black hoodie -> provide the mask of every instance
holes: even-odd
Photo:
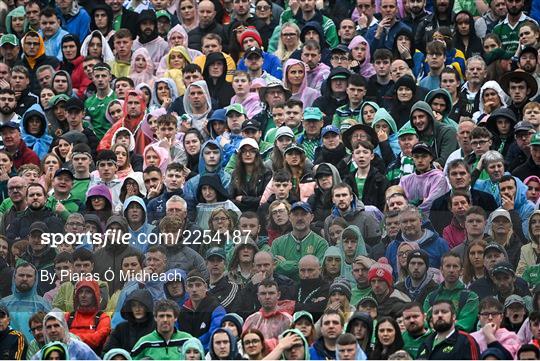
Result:
[[[203,76],[207,84],[212,101],[217,102],[217,108],[224,108],[229,105],[230,105],[231,99],[235,94],[233,89],[230,83],[226,81],[227,66],[225,56],[220,52],[207,55],[203,72]],[[223,74],[215,81],[210,77],[209,66],[219,61],[223,62]]]
[[[223,202],[229,199],[229,195],[223,186],[220,179],[218,175],[214,174],[208,174],[200,177],[200,180],[197,189],[196,195],[198,203],[206,203],[202,195],[202,188],[205,184],[211,187],[216,191],[217,195],[217,202]]]
[[[159,36],[157,29],[157,20],[155,12],[152,10],[142,10],[138,17],[137,24],[137,33],[139,40],[140,44],[145,44],[155,39]],[[140,27],[142,22],[147,20],[151,20],[154,24],[154,29],[151,34],[152,35],[147,36],[142,32]]]
[[[419,24],[417,28],[421,30],[415,33],[415,39],[414,43],[419,50],[425,53],[425,48],[427,43],[431,41],[434,33],[438,27],[443,26],[453,27],[455,15],[453,11],[455,0],[449,0],[447,11],[446,10],[447,19],[443,21],[439,21],[439,13],[436,4],[435,0],[433,5],[434,9],[434,12],[425,17]],[[474,27],[470,29],[474,32]]]
[[[153,300],[149,291],[145,289],[136,289],[127,297],[122,307],[121,314],[123,318],[127,320],[117,325],[117,326],[111,333],[103,349],[103,354],[114,348],[121,348],[127,350],[131,350],[138,340],[142,337],[152,332],[155,327],[155,323],[153,315]],[[146,318],[140,321],[135,319],[131,310],[132,301],[139,301],[146,309]]]

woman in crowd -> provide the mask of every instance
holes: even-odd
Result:
[[[241,342],[242,349],[245,356],[250,360],[261,360],[269,353],[269,348],[266,343],[263,335],[258,329],[250,328],[243,332],[240,338]]]
[[[290,59],[285,62],[283,70],[283,83],[286,88],[291,91],[292,95],[290,99],[293,99],[302,101],[304,108],[311,107],[313,103],[320,95],[320,91],[309,87],[307,84],[307,76],[308,66],[302,61],[294,59]]]
[[[380,317],[375,330],[375,336],[376,340],[374,349],[369,356],[369,359],[378,360],[386,360],[390,355],[399,350],[402,349],[404,344],[399,326],[395,319],[391,317]]]
[[[484,250],[487,244],[485,240],[476,240],[466,245],[464,255],[463,279],[464,285],[469,285],[473,282],[479,279],[484,277],[485,272],[484,263]]]
[[[273,49],[270,44],[268,51],[273,53],[285,64],[286,62],[295,51],[301,48],[302,44],[300,40],[300,28],[293,21],[285,23],[281,26],[280,34],[278,42],[277,49]]]
[[[84,57],[91,56],[101,59],[104,63],[112,63],[115,59],[114,54],[107,40],[101,32],[97,30],[93,30],[84,40],[81,47],[81,53]]]
[[[494,111],[500,108],[505,108],[507,105],[509,100],[507,95],[496,81],[488,81],[480,88],[479,106],[479,110],[473,114],[473,118],[477,124],[481,124],[487,122],[490,114]]]
[[[204,143],[204,139],[200,132],[196,129],[192,128],[185,133],[183,140],[183,146],[186,152],[187,158],[187,163],[186,165],[190,171],[190,173],[186,180],[187,180],[197,174],[198,174],[198,165],[200,156],[200,152],[202,144]]]
[[[348,46],[352,56],[353,61],[356,61],[357,65],[353,67],[353,70],[368,79],[375,74],[375,69],[371,61],[371,51],[370,46],[366,39],[360,35],[356,35],[351,41]]]
[[[81,55],[81,45],[78,38],[72,34],[68,34],[63,37],[61,41],[62,55],[62,59],[60,69],[66,71],[70,74],[73,90],[77,95],[78,97],[82,97],[86,91],[88,87],[92,82],[83,70],[83,63],[85,56]]]
[[[148,51],[146,48],[139,48],[133,52],[131,60],[130,73],[130,77],[133,81],[136,86],[142,83],[148,84],[149,86],[153,86],[155,80],[154,71],[154,64]]]
[[[177,14],[179,15],[179,19],[182,26],[185,30],[187,32],[191,31],[199,25],[199,19],[197,7],[197,1],[193,0],[179,0],[178,5]]]
[[[255,0],[255,17],[265,23],[263,27],[259,28],[259,32],[263,41],[264,48],[268,48],[268,41],[271,37],[274,30],[279,24],[279,18],[277,19],[274,18],[272,8],[274,2],[267,0]]]
[[[395,59],[400,59],[406,62],[410,69],[412,70],[415,77],[418,77],[422,70],[422,65],[425,59],[425,57],[422,52],[415,48],[414,39],[414,35],[408,30],[405,29],[398,32],[395,37],[393,49],[392,49]]]
[[[471,14],[467,11],[462,10],[455,15],[454,38],[454,43],[457,49],[461,50],[467,59],[475,55],[482,55],[483,51],[482,43],[476,34],[475,28],[474,24],[475,20]]]

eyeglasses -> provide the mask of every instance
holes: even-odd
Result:
[[[30,329],[31,332],[34,333],[39,330],[42,330],[43,328],[43,326],[41,325],[39,326],[38,326],[31,328]]]
[[[488,317],[492,316],[490,317],[495,317],[503,314],[500,312],[482,312],[478,314],[482,317],[490,318]]]
[[[214,217],[212,220],[212,221],[217,222],[224,222],[230,220],[226,217]]]
[[[256,10],[261,11],[265,11],[270,9],[272,7],[265,5],[261,6],[256,6]]]
[[[349,57],[345,56],[332,56],[331,59],[332,61],[341,62],[348,61],[349,59]]]
[[[289,38],[298,36],[298,34],[294,33],[284,33],[280,35],[283,37]]]
[[[257,150],[253,149],[243,149],[239,152],[241,152],[241,154],[250,154],[252,155],[257,154]]]
[[[252,340],[244,340],[244,342],[243,342],[245,346],[256,345],[262,342],[261,341],[260,339],[254,339]]]
[[[483,146],[489,142],[488,140],[480,140],[478,141],[471,141],[471,146],[474,147]]]

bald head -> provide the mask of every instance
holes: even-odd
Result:
[[[28,183],[24,177],[16,176],[9,179],[7,183],[8,191],[10,199],[16,204],[21,202],[25,202],[26,198],[26,192]]]
[[[391,77],[394,82],[398,80],[400,78],[405,75],[410,75],[414,77],[412,71],[409,66],[404,60],[398,59],[392,62],[390,69]]]
[[[202,28],[206,28],[212,24],[215,18],[216,14],[215,6],[212,2],[207,0],[204,0],[199,3],[198,9],[199,19],[199,26]]]
[[[321,274],[321,270],[320,263],[317,257],[310,255],[306,255],[300,259],[299,264],[299,275],[301,280],[315,279],[319,278]]]
[[[274,270],[274,262],[272,254],[268,252],[264,251],[260,251],[255,254],[254,259],[254,267],[257,272],[264,272],[268,278],[272,278]]]

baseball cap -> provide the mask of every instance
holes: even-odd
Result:
[[[321,110],[317,107],[307,107],[304,111],[304,120],[306,121],[310,120],[321,121],[324,115],[323,114]]]
[[[499,217],[503,217],[507,219],[508,221],[512,222],[509,212],[507,210],[499,208],[500,209],[497,209],[491,213],[489,218],[492,222],[495,218]]]
[[[504,254],[506,253],[504,248],[500,244],[492,242],[487,245],[484,250],[484,254],[491,250],[495,250],[499,252]]]
[[[525,301],[524,300],[521,296],[513,294],[507,297],[504,303],[504,307],[505,309],[512,305],[512,304],[516,303],[520,304],[524,307],[526,307]]]
[[[221,258],[224,260],[226,260],[226,255],[224,249],[220,247],[211,247],[205,254],[205,259],[207,260],[211,257],[216,256]]]
[[[523,48],[519,56],[520,57],[525,54],[527,53],[531,53],[537,57],[538,55],[538,51],[535,47],[531,46],[525,46],[527,47]]]
[[[70,98],[68,95],[64,94],[60,94],[53,96],[49,101],[49,106],[53,107],[60,103],[60,102],[64,102],[67,103],[67,102]]]
[[[275,139],[279,139],[282,136],[287,136],[294,139],[295,138],[294,133],[290,127],[286,126],[282,126],[278,128],[275,135]]]
[[[514,133],[526,131],[524,132],[528,132],[535,133],[535,129],[533,125],[530,122],[526,121],[519,121],[514,127]]]
[[[313,316],[307,311],[298,311],[293,314],[293,323],[295,323],[300,319],[304,317],[308,319],[311,323],[314,323]]]
[[[297,144],[296,143],[292,143],[285,149],[284,154],[284,155],[293,150],[297,150],[305,154],[305,150]]]
[[[6,128],[16,129],[19,130],[19,124],[16,123],[12,121],[10,121],[5,123],[1,125],[0,126],[0,132],[4,130]]]
[[[247,49],[244,55],[244,58],[247,58],[254,54],[257,55],[262,58],[263,57],[263,53],[261,49],[257,47],[252,47],[248,49]]]
[[[84,103],[79,98],[73,97],[69,99],[68,99],[65,107],[67,111],[72,110],[84,110]]]
[[[241,131],[250,129],[258,131],[259,129],[260,131],[261,123],[255,120],[247,120],[242,123]]]
[[[331,49],[331,54],[336,53],[345,53],[349,54],[350,53],[350,49],[346,46],[344,44],[340,44],[335,47]]]
[[[244,108],[241,104],[237,103],[236,103],[229,105],[226,109],[226,113],[224,114],[228,115],[230,112],[234,111],[240,114],[246,115],[247,116],[246,112]]]
[[[32,223],[29,230],[29,233],[31,233],[35,231],[40,231],[38,232],[44,233],[48,232],[48,228],[46,224],[43,222],[38,221]]]
[[[0,314],[4,314],[9,317],[9,312],[8,308],[4,305],[0,305]],[[304,311],[303,311],[301,312],[306,312]]]
[[[156,19],[158,19],[162,17],[164,17],[168,18],[169,21],[171,21],[171,15],[165,10],[160,10],[156,12]]]
[[[491,275],[495,275],[497,273],[505,273],[510,275],[513,276],[515,275],[515,272],[510,263],[506,261],[501,261],[495,265],[491,271]]]
[[[332,125],[328,125],[324,127],[321,132],[321,136],[323,137],[327,134],[330,133],[334,133],[338,135],[340,134],[340,132],[338,128],[336,126]]]
[[[291,212],[295,211],[293,210],[301,209],[308,213],[312,213],[312,210],[310,205],[306,202],[298,201],[300,202],[295,202],[291,207]]]
[[[226,110],[224,109],[216,109],[209,118],[208,120],[211,121],[215,121],[226,122]]]
[[[4,46],[5,44],[9,44],[13,46],[18,46],[19,44],[19,42],[17,38],[14,34],[5,34],[0,37],[0,46]]]
[[[248,145],[258,150],[259,150],[259,146],[257,142],[254,139],[250,138],[244,138],[240,143],[237,151],[239,152],[241,148],[245,146],[246,145]]]
[[[320,164],[317,168],[315,172],[315,178],[320,178],[318,177],[324,176],[333,175],[332,170],[329,166],[328,164]]]
[[[537,132],[532,136],[530,141],[530,145],[540,145],[540,132]]]
[[[400,137],[403,135],[411,134],[417,136],[418,135],[416,131],[413,127],[402,127],[398,132],[398,137]]]
[[[432,156],[433,156],[433,153],[431,149],[427,144],[423,143],[418,143],[414,145],[412,149],[412,154],[428,154]]]
[[[57,177],[62,174],[66,174],[70,176],[71,179],[74,179],[74,175],[73,175],[72,171],[67,168],[61,168],[57,170],[56,170],[54,174],[54,177]]]

